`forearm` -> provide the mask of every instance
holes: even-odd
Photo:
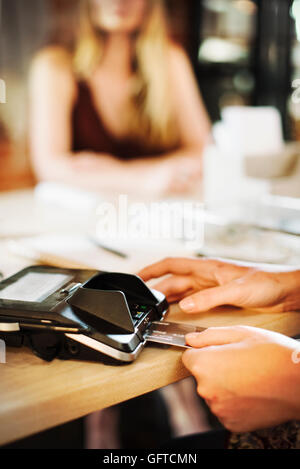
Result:
[[[102,160],[100,164],[96,161],[92,162],[89,154],[81,155],[77,155],[69,153],[62,153],[64,154],[50,155],[38,155],[33,158],[33,165],[38,179],[42,181],[55,181],[72,185],[77,186],[84,189],[88,189],[94,191],[98,191],[106,187],[111,184],[111,177],[114,169],[112,164],[108,165]],[[106,178],[103,178],[103,171],[106,175]]]
[[[183,162],[187,159],[195,159],[199,160],[200,150],[195,147],[185,148],[158,157],[156,156],[131,160],[127,161],[122,161],[112,155],[89,153],[79,153],[75,154],[71,153],[57,154],[52,153],[37,155],[33,158],[34,165],[37,176],[41,180],[53,180],[95,191],[132,193],[136,193],[156,195],[161,195],[165,193],[169,186],[169,182],[177,160],[181,158]]]
[[[61,155],[51,156],[43,156],[43,158],[35,158],[34,166],[37,176],[41,180],[49,180],[56,181],[76,186],[87,190],[108,192],[115,191],[129,193],[134,189],[138,190],[142,175],[145,169],[142,165],[135,164],[135,167],[127,164],[110,155],[102,154],[84,153],[78,154],[66,153]]]
[[[178,149],[164,154],[159,157],[155,156],[150,156],[145,159],[135,160],[130,161],[129,164],[133,167],[138,167],[142,164],[151,166],[161,162],[167,163],[173,161],[177,158],[183,159],[185,158],[194,159],[198,159],[198,160],[202,158],[203,150],[203,145],[195,145],[193,146],[183,146]]]

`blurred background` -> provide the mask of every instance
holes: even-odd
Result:
[[[202,94],[210,116],[213,122],[219,121],[222,108],[232,105],[268,105],[275,106],[281,114],[285,140],[300,140],[300,117],[299,104],[290,101],[293,93],[292,82],[299,77],[300,67],[300,4],[298,0],[167,0],[168,10],[172,36],[186,48],[192,62]],[[30,62],[35,52],[45,45],[59,43],[71,48],[74,43],[78,15],[77,0],[1,0],[0,77],[7,82],[7,103],[0,107],[0,190],[31,186],[35,181],[29,165],[27,128],[28,122],[27,79]]]

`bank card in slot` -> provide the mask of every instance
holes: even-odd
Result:
[[[149,328],[146,335],[146,340],[149,342],[158,343],[173,346],[184,348],[190,348],[186,343],[185,338],[186,334],[198,332],[203,332],[206,328],[185,324],[168,322],[162,321],[164,322],[153,322]]]

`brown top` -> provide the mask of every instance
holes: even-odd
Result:
[[[72,150],[75,152],[88,151],[98,153],[107,153],[115,156],[123,160],[128,160],[142,157],[162,155],[166,150],[162,148],[151,149],[141,142],[130,138],[122,139],[116,138],[105,126],[95,106],[89,86],[83,82],[78,82],[78,96],[74,106],[72,118],[73,137]]]

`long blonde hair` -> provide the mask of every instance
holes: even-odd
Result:
[[[134,75],[132,81],[132,89],[131,104],[128,113],[128,122],[129,136],[138,139],[152,147],[161,147],[166,148],[174,147],[178,142],[178,134],[172,110],[172,100],[170,94],[170,88],[168,84],[168,60],[167,56],[169,44],[169,40],[167,31],[166,16],[163,0],[151,0],[147,17],[140,31],[137,35],[135,44]],[[81,0],[81,19],[80,32],[74,54],[74,71],[82,79],[87,79],[101,62],[104,45],[103,36],[93,27],[88,0]]]

